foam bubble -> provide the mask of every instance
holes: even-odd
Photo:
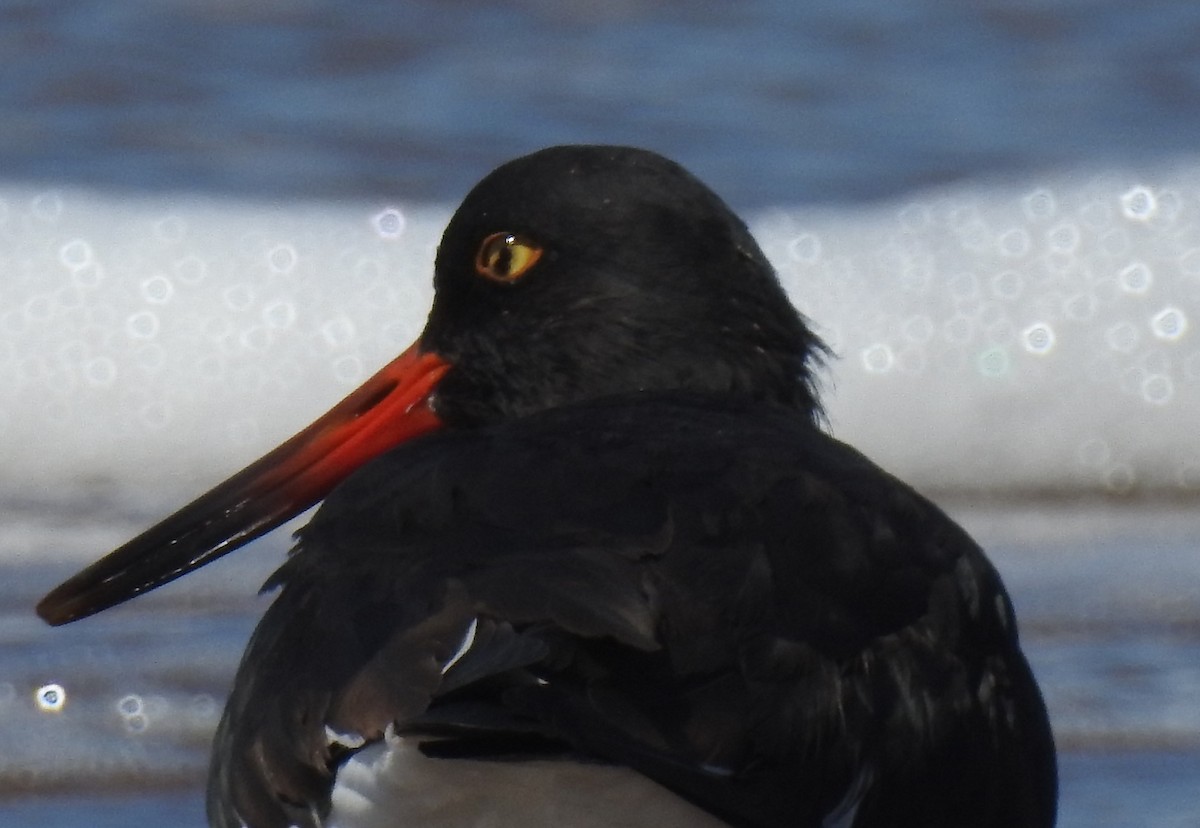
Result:
[[[136,694],[127,694],[119,699],[116,703],[116,709],[119,715],[125,718],[138,715],[142,713],[144,709],[144,703],[142,697]]]
[[[1070,222],[1063,222],[1050,229],[1047,234],[1047,241],[1051,250],[1060,253],[1073,254],[1080,248],[1081,234],[1078,226]]]
[[[150,722],[148,717],[145,714],[140,713],[123,717],[123,723],[127,732],[131,734],[140,734],[146,731],[149,727]]]
[[[365,378],[364,369],[361,358],[354,355],[346,355],[335,360],[333,364],[334,377],[342,384],[358,384]]]
[[[158,316],[153,311],[138,311],[128,317],[125,324],[125,331],[131,338],[147,340],[155,337],[159,333],[160,325]]]
[[[877,374],[890,372],[895,362],[895,358],[892,349],[886,343],[874,343],[861,351],[861,361],[864,368],[867,372]]]
[[[278,330],[290,329],[296,322],[296,308],[293,302],[285,300],[276,300],[266,304],[263,308],[261,315],[262,320],[268,327]]]
[[[1169,306],[1159,311],[1150,318],[1149,324],[1154,336],[1161,340],[1168,341],[1174,341],[1180,339],[1186,332],[1188,328],[1188,320],[1186,315],[1180,308]]]
[[[407,226],[407,221],[402,211],[396,207],[388,207],[372,216],[371,225],[379,237],[390,240],[396,239],[402,236]]]
[[[118,370],[115,362],[109,357],[103,356],[94,358],[85,363],[83,371],[84,380],[92,387],[105,388],[112,386],[118,378]]]
[[[1149,187],[1138,185],[1131,188],[1121,195],[1119,199],[1122,211],[1126,218],[1135,221],[1146,222],[1153,218],[1158,210],[1158,203],[1154,193]]]
[[[1153,271],[1143,262],[1133,262],[1121,269],[1117,278],[1121,290],[1126,293],[1136,295],[1145,294],[1153,284]]]
[[[83,267],[91,262],[93,258],[92,248],[86,240],[77,238],[63,244],[59,251],[59,261],[70,270],[76,270]]]
[[[1026,351],[1033,354],[1044,355],[1053,350],[1056,340],[1056,336],[1052,327],[1046,323],[1034,323],[1024,329],[1021,333],[1021,342]]]
[[[1174,395],[1174,384],[1170,376],[1162,374],[1150,374],[1143,379],[1140,389],[1140,393],[1143,399],[1154,405],[1165,405],[1169,403]]]
[[[787,251],[791,259],[802,264],[812,264],[820,259],[822,250],[820,238],[812,233],[804,233],[799,235],[788,244]]]
[[[336,349],[346,347],[356,338],[356,327],[348,317],[340,316],[329,320],[322,324],[320,328],[321,337],[330,348]]]
[[[174,295],[175,289],[171,281],[164,274],[155,274],[140,283],[140,293],[145,301],[152,304],[161,305],[168,303]]]
[[[1020,227],[1015,227],[1001,233],[998,239],[998,249],[1002,256],[1013,258],[1022,257],[1028,254],[1032,248],[1032,240],[1028,231]]]
[[[1049,220],[1057,214],[1057,203],[1053,192],[1047,188],[1038,188],[1024,196],[1021,201],[1022,212],[1027,220],[1032,223],[1037,223]]]
[[[981,352],[977,359],[977,368],[980,374],[986,377],[996,378],[1008,374],[1010,369],[1010,358],[1007,350],[1002,347],[993,347]]]
[[[59,683],[48,683],[36,689],[34,696],[35,704],[41,712],[52,713],[60,713],[65,707],[67,700],[67,694],[65,688]]]
[[[289,244],[276,244],[267,253],[267,259],[270,270],[277,274],[287,274],[293,271],[297,264],[299,257],[294,247]]]

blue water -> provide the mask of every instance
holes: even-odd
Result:
[[[124,799],[114,796],[83,796],[64,794],[25,798],[11,803],[0,803],[0,824],[7,826],[38,826],[42,828],[159,828],[166,825],[181,828],[204,826],[203,803],[199,791],[192,790],[185,793],[142,793],[138,797]]]
[[[785,0],[727,3],[567,0],[354,2],[250,3],[71,0],[52,4],[0,2],[0,166],[9,180],[92,184],[123,189],[209,190],[275,197],[386,196],[453,203],[484,170],[513,155],[559,142],[621,142],[647,146],[677,157],[739,206],[843,202],[898,194],[935,183],[1067,166],[1136,163],[1193,151],[1200,131],[1200,7],[1188,0],[1126,3],[1109,0],[942,0],[815,2]]]
[[[316,414],[412,336],[427,305],[428,262],[438,225],[474,180],[503,159],[555,142],[623,142],[654,148],[680,160],[748,215],[796,299],[840,351],[829,386],[833,427],[903,476],[941,493],[992,553],[1011,588],[1062,749],[1062,826],[1200,826],[1200,523],[1200,454],[1191,424],[1200,389],[1200,155],[1200,3],[1048,0],[659,3],[636,0],[224,3],[213,0],[70,0],[53,4],[0,2],[0,566],[0,826],[199,826],[206,746],[244,642],[267,601],[253,593],[287,548],[282,534],[162,592],[83,624],[50,631],[31,615],[44,590]],[[370,223],[389,204],[403,204],[407,236],[383,240]],[[37,691],[55,682],[67,690],[62,711],[39,709]],[[1033,329],[1054,331],[1054,349],[1029,348]]]

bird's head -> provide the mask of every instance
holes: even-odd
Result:
[[[548,407],[615,394],[677,390],[743,395],[792,407],[812,417],[818,412],[811,372],[821,344],[788,301],[770,265],[743,222],[709,189],[676,163],[642,149],[600,146],[566,146],[547,149],[505,164],[483,179],[468,195],[446,229],[435,266],[435,303],[417,347],[443,357],[452,367],[436,392],[436,408],[448,420],[460,425],[520,416]]]
[[[818,415],[811,368],[824,349],[787,299],[765,257],[745,226],[714,193],[675,163],[651,152],[622,147],[564,146],[544,150],[500,166],[471,191],[447,227],[435,264],[435,300],[426,328],[416,343],[311,426],[228,480],[51,591],[37,609],[53,625],[82,618],[159,586],[238,548],[314,504],[362,464],[405,441],[437,429],[492,423],[575,402],[644,392],[736,395],[790,408],[810,420]]]

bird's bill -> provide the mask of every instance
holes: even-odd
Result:
[[[428,402],[434,389],[450,365],[435,354],[421,352],[419,341],[315,422],[272,451],[172,515],[58,586],[39,602],[36,612],[51,625],[60,625],[97,613],[184,575],[253,540],[313,505],[358,467],[396,445],[442,426]]]

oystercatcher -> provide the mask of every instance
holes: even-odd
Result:
[[[327,825],[336,776],[391,769],[400,803],[374,813],[379,825],[717,825],[822,828],[1042,828],[1056,821],[1056,760],[1046,709],[1019,643],[1013,608],[996,571],[969,536],[925,498],[822,430],[813,372],[825,349],[791,304],[744,223],[682,167],[651,152],[623,147],[568,146],[546,149],[498,167],[471,191],[447,227],[435,264],[436,295],[426,328],[414,345],[312,427],[51,592],[37,609],[52,625],[73,621],[155,588],[246,543],[324,497],[288,559],[264,587],[278,593],[248,645],[216,736],[208,790],[209,819],[217,826]],[[349,818],[368,785],[334,802]]]

